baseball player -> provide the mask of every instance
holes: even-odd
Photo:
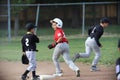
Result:
[[[116,61],[116,72],[117,80],[120,80],[120,56]],[[118,42],[118,48],[120,52],[120,38]]]
[[[74,71],[75,71],[77,77],[80,77],[80,70],[79,69],[73,62],[70,58],[69,53],[69,48],[68,41],[62,28],[63,24],[62,20],[58,18],[55,18],[49,22],[52,24],[52,28],[53,28],[55,32],[54,36],[54,40],[55,42],[49,45],[48,46],[49,49],[56,48],[54,50],[52,60],[53,58],[53,62],[56,68],[56,73],[53,75],[58,76],[62,76],[63,74],[59,64],[58,58],[59,60],[60,55],[62,55],[66,63],[68,64],[69,68],[73,70]]]
[[[27,23],[29,24],[26,24],[27,32],[23,37],[21,41],[22,45],[22,50],[24,55],[25,54],[26,55],[29,61],[29,65],[27,69],[23,74],[21,77],[22,80],[26,80],[27,76],[27,75],[31,70],[32,72],[33,80],[35,80],[40,76],[36,75],[36,51],[39,51],[37,50],[36,49],[36,43],[39,43],[39,39],[34,33],[34,29],[36,26],[31,23]]]
[[[93,62],[92,61],[91,71],[98,71],[100,70],[96,67],[100,58],[101,54],[100,49],[102,46],[102,45],[99,41],[99,40],[103,34],[104,32],[104,28],[108,26],[110,22],[108,18],[105,17],[100,20],[100,24],[96,25],[92,27],[88,30],[88,34],[89,36],[85,42],[86,52],[84,53],[79,53],[75,54],[74,59],[73,57],[73,61],[74,61],[79,58],[87,58],[91,55],[91,51],[94,51],[95,52],[95,56]]]

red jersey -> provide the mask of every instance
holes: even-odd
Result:
[[[58,28],[55,30],[54,39],[56,43],[58,41],[59,37],[63,37],[61,41],[59,43],[67,42],[68,44],[68,40],[67,40],[63,30],[60,28]]]

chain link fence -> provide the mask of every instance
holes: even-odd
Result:
[[[8,28],[7,29],[8,24],[7,19],[8,21],[8,12],[7,11],[8,7],[6,6],[0,6],[0,37],[3,37],[9,35],[7,34],[7,30]],[[4,4],[7,4],[7,2],[4,2]],[[1,2],[0,5],[2,4]],[[4,34],[4,35],[3,36],[3,34]]]
[[[20,36],[24,34],[25,32],[25,27],[24,27],[26,23],[31,22],[38,26],[37,31],[38,35],[48,35],[52,34],[49,21],[54,18],[57,17],[62,19],[64,23],[64,26],[65,30],[69,30],[68,33],[68,34],[72,34],[70,31],[74,31],[73,32],[73,34],[77,34],[85,33],[88,27],[94,24],[99,23],[99,20],[100,18],[105,16],[110,18],[111,22],[116,25],[117,24],[119,23],[118,18],[120,15],[118,12],[118,2],[96,2],[98,3],[92,2],[94,3],[70,3],[52,4],[11,4],[10,10],[11,14],[11,35],[14,36]],[[3,4],[0,4],[0,37],[7,37],[8,35],[7,28],[8,30],[8,23],[7,2]]]

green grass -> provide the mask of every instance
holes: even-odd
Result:
[[[53,35],[54,30],[50,27],[39,27],[37,30],[38,37],[39,36],[44,36],[49,35]],[[112,34],[119,34],[120,32],[120,25],[111,25],[107,28],[105,28],[105,33]],[[70,28],[72,27],[67,28],[63,27],[66,34],[67,35],[81,34],[82,32],[82,28],[81,27],[77,28]],[[4,37],[3,38],[7,37],[7,29],[5,30],[0,30],[0,37]],[[25,34],[26,33],[26,29],[19,29],[18,34],[18,36],[21,36]],[[85,34],[87,34],[87,29],[88,31],[89,26],[86,26],[85,29]],[[12,36],[14,36],[14,31],[12,28],[11,34],[12,32]]]
[[[118,40],[120,37],[120,29],[119,25],[112,25],[105,29],[105,33],[108,33],[102,38],[101,39],[101,43],[103,44],[103,48],[101,48],[102,56],[100,60],[100,63],[103,64],[115,64],[115,60],[120,56],[120,53],[117,48],[117,44]],[[0,30],[0,48],[0,60],[16,61],[20,61],[22,53],[20,40],[23,34],[24,35],[26,33],[25,29],[20,29],[18,33],[19,33],[19,35],[18,37],[14,37],[12,36],[12,38],[11,42],[8,41],[7,36],[7,31],[5,30]],[[46,28],[40,27],[37,31],[38,36],[40,36],[40,43],[37,45],[38,47],[39,52],[37,54],[37,60],[40,61],[52,61],[52,56],[53,50],[54,49],[50,50],[47,48],[48,44],[52,43],[53,41],[53,36],[52,36],[54,32],[52,28],[50,27]],[[69,40],[70,52],[71,59],[73,57],[75,53],[81,52],[85,52],[85,48],[84,43],[86,39],[86,36],[82,36],[78,34],[81,34],[81,28],[64,28],[65,33]],[[86,58],[77,60],[78,62],[91,63],[94,57],[94,53],[92,53],[90,57],[91,58]],[[88,27],[86,27],[85,33],[87,33],[87,31]],[[62,57],[61,56],[60,61],[63,61]],[[13,36],[13,31],[12,29],[12,34]],[[113,34],[118,34],[116,35],[111,35]],[[109,37],[106,37],[107,36]]]
[[[108,33],[116,34],[120,34],[120,25],[110,25],[109,27],[105,28],[105,32]]]
[[[120,56],[120,52],[118,52],[117,46],[117,42],[120,36],[118,37],[103,37],[101,40],[102,45],[103,43],[103,48],[101,49],[102,53],[102,58],[101,56],[100,63],[103,64],[115,64],[115,60]],[[22,52],[21,49],[20,38],[22,37],[19,37],[14,39],[10,42],[6,41],[0,41],[1,46],[0,47],[0,60],[16,61],[20,61],[21,59]],[[50,39],[43,40],[43,38],[37,46],[39,51],[37,54],[37,60],[40,61],[52,61],[52,57],[53,49],[51,50],[48,49],[47,46],[49,43],[54,42]],[[71,58],[74,54],[74,53],[81,52],[85,52],[85,48],[84,43],[86,39],[86,37],[84,38],[79,38],[81,37],[78,38],[70,39],[70,36],[69,38],[70,54]],[[93,54],[89,57],[91,58],[86,58],[77,60],[78,62],[91,63],[94,57],[94,53],[91,53]],[[61,56],[60,61],[63,61],[62,57]]]

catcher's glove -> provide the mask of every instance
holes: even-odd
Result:
[[[22,63],[23,64],[24,64],[28,65],[29,63],[29,61],[26,55],[24,54],[23,54],[21,59]]]
[[[48,47],[50,49],[54,48],[58,43],[51,43],[53,44],[49,44]]]

